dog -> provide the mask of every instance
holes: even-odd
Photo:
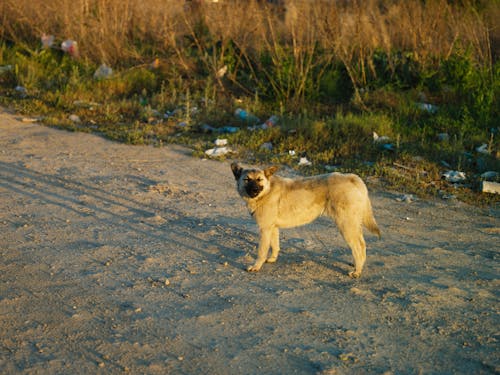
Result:
[[[354,260],[354,271],[348,273],[351,278],[360,278],[366,258],[366,246],[362,229],[362,225],[380,238],[381,234],[372,212],[372,207],[366,186],[360,177],[354,174],[333,173],[295,179],[285,178],[275,175],[279,167],[273,166],[266,169],[244,169],[238,163],[232,162],[231,168],[236,181],[238,193],[244,200],[251,215],[255,220],[259,228],[260,237],[257,258],[254,264],[248,267],[246,271],[253,272],[259,271],[265,262],[270,263],[276,262],[280,250],[279,241],[279,229],[300,226],[311,222],[323,214],[330,216],[336,223],[343,237],[351,249]],[[268,257],[269,248],[272,254]]]

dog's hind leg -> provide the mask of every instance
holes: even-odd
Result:
[[[344,221],[337,220],[337,225],[343,237],[351,249],[354,262],[355,271],[349,272],[349,276],[353,278],[358,278],[361,276],[362,270],[366,260],[366,244],[363,235],[362,230],[361,223],[355,223]]]
[[[270,243],[272,251],[271,256],[265,261],[268,263],[272,263],[276,262],[280,250],[279,239],[279,229],[276,227],[274,227],[271,234],[271,241]]]

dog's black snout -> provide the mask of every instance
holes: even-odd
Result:
[[[254,181],[249,181],[246,187],[247,194],[252,198],[258,195],[262,190],[262,186],[261,186],[257,183]]]

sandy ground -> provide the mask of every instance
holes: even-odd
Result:
[[[282,255],[276,264],[268,264],[256,275],[243,270],[252,262],[258,237],[256,227],[237,194],[228,162],[194,159],[186,149],[175,145],[159,148],[116,144],[94,135],[66,132],[22,122],[3,110],[0,117],[0,374],[102,374],[127,372],[137,374],[499,374],[499,273],[500,215],[497,209],[482,210],[458,202],[420,200],[409,204],[395,200],[402,193],[385,191],[369,180],[375,215],[384,234],[380,241],[367,233],[368,259],[364,275],[356,281],[347,277],[351,255],[334,225],[326,217],[302,228],[281,231]]]

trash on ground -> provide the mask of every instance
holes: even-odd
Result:
[[[27,95],[27,89],[24,87],[19,85],[15,87],[15,91],[19,94],[21,98],[25,98]]]
[[[257,130],[265,130],[269,128],[275,127],[279,119],[279,117],[275,115],[274,115],[269,118],[263,123],[262,124],[250,127],[248,127],[248,130],[254,131]]]
[[[389,143],[390,139],[388,136],[380,136],[375,132],[373,132],[373,142],[376,144],[380,144],[381,146],[384,150],[392,151],[396,148],[395,147],[393,144]]]
[[[272,151],[273,147],[272,143],[270,142],[265,142],[267,143],[263,143],[260,147],[261,150],[270,151]]]
[[[97,80],[106,79],[111,77],[113,73],[113,69],[105,64],[102,64],[94,73],[93,78]]]
[[[13,67],[12,65],[6,65],[4,66],[0,66],[0,74],[10,71],[14,68]]]
[[[312,165],[312,161],[311,163],[306,157],[300,157],[300,159],[298,163],[299,166],[310,166]]]
[[[252,131],[261,130],[265,130],[269,127],[264,123],[262,124],[253,126],[249,126],[248,129],[248,130]]]
[[[441,160],[440,163],[447,168],[451,168],[451,165],[447,162],[443,160]]]
[[[414,195],[410,194],[405,194],[401,196],[396,198],[396,201],[401,202],[411,203],[417,200]]]
[[[394,151],[395,147],[393,144],[387,143],[382,146],[383,150]]]
[[[68,39],[68,40],[63,41],[61,45],[61,49],[68,54],[73,57],[77,57],[79,56],[78,45],[76,41]]]
[[[69,120],[75,123],[81,123],[81,121],[80,117],[74,114],[73,114],[69,116]]]
[[[417,107],[422,110],[431,113],[436,113],[438,109],[438,107],[434,105],[427,103],[416,103]]]
[[[254,115],[249,113],[241,108],[237,108],[235,111],[235,116],[242,120],[246,121],[249,123],[258,123],[259,121],[259,119],[255,116]]]
[[[214,143],[217,147],[226,146],[228,142],[227,139],[216,139],[214,142]]]
[[[446,172],[441,175],[449,182],[456,183],[463,182],[465,179],[466,181],[466,174],[463,172],[450,170]]]
[[[239,131],[240,129],[239,127],[227,126],[220,128],[217,130],[221,133],[235,133]]]
[[[231,149],[227,147],[214,147],[216,148],[209,149],[205,151],[205,154],[210,157],[214,157],[221,156],[225,155],[231,152]]]
[[[295,156],[296,154],[295,150],[289,150],[288,153],[290,156]]]
[[[490,154],[489,149],[488,151],[488,146],[487,144],[483,144],[475,149],[479,153],[486,154]]]
[[[488,180],[497,178],[499,176],[499,172],[493,171],[488,171],[483,173],[479,176],[482,178]]]
[[[158,69],[160,66],[160,61],[157,57],[150,65],[150,68],[153,69]]]
[[[437,139],[442,142],[448,142],[449,140],[449,134],[447,133],[440,133],[437,135]]]
[[[216,128],[211,126],[207,124],[203,124],[202,126],[201,124],[201,130],[206,133],[216,132]],[[167,113],[166,115],[165,113],[164,118],[168,118],[169,117]]]
[[[457,199],[457,196],[453,194],[444,194],[442,197],[442,199],[449,200],[453,200]]]
[[[44,33],[41,37],[41,42],[44,49],[47,49],[52,47],[54,43],[54,36],[52,35],[48,35]]]
[[[375,132],[373,132],[373,139],[374,143],[382,143],[387,142],[391,139],[387,136],[380,136]]]
[[[22,122],[27,123],[34,123],[39,122],[43,120],[43,117],[36,117],[32,118],[24,117],[21,120]]]
[[[333,172],[339,169],[340,168],[341,168],[340,166],[330,165],[324,165],[325,170],[329,172]]]
[[[225,65],[217,71],[216,75],[217,79],[218,77],[219,79],[224,77],[227,72],[228,68],[227,65]]]
[[[237,133],[240,129],[239,127],[227,126],[225,126],[221,128],[217,128],[207,124],[203,124],[202,126],[201,124],[201,130],[206,133],[213,133],[230,134]]]
[[[271,127],[275,127],[279,120],[279,117],[275,115],[273,115],[267,119],[264,124],[269,128]]]
[[[482,184],[482,192],[485,193],[500,194],[500,183],[488,181],[483,181]]]

